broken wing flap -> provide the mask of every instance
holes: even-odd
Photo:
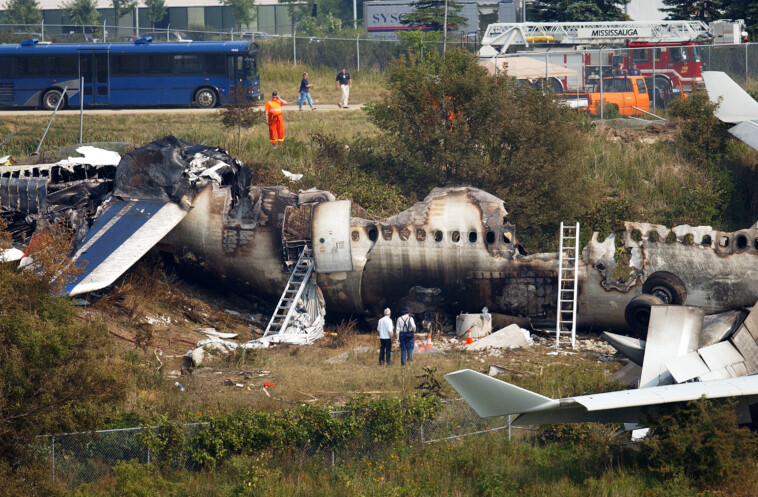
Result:
[[[728,131],[736,137],[758,151],[758,103],[739,85],[735,82],[724,72],[712,71],[703,72],[703,78],[710,101],[719,106],[714,113],[717,118],[726,123],[738,123]]]
[[[578,396],[558,400],[549,398],[471,370],[460,370],[444,377],[481,417],[487,417],[510,414],[520,414],[514,424],[527,425],[574,422],[638,422],[660,405],[701,399],[740,398],[741,404],[750,405],[758,398],[758,375],[703,382],[696,382]]]
[[[474,371],[468,369],[446,374],[445,378],[473,409],[482,417],[488,417],[529,412],[556,408],[560,405],[558,401]]]

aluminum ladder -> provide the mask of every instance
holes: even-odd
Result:
[[[296,264],[294,266],[287,284],[272,316],[267,326],[263,336],[275,335],[286,329],[290,321],[305,287],[307,284],[313,271],[314,265],[310,244],[306,244],[302,250]]]
[[[580,226],[578,222],[574,225],[565,225],[561,222],[559,235],[560,241],[559,257],[556,323],[556,348],[560,347],[562,331],[571,332],[570,343],[573,349],[576,345],[576,308],[577,292]]]

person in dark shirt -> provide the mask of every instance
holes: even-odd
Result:
[[[347,109],[350,88],[352,87],[352,80],[350,74],[346,72],[346,67],[343,66],[340,71],[337,75],[335,83],[336,89],[340,91],[341,95],[338,103],[338,107]]]
[[[297,101],[299,106],[299,111],[302,111],[303,103],[307,102],[312,110],[315,110],[313,103],[312,97],[310,93],[310,89],[313,85],[309,83],[308,79],[308,73],[304,71],[303,76],[301,81],[299,90],[300,96]]]
[[[640,76],[641,74],[641,72],[639,68],[638,70],[637,64],[632,64],[632,65],[628,72],[630,74],[628,75],[636,76]]]

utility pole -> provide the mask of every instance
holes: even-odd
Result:
[[[447,30],[448,26],[448,0],[445,0],[444,15],[443,39],[443,57],[446,53]]]

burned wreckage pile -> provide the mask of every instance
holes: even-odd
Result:
[[[75,295],[107,287],[151,249],[164,254],[205,281],[215,281],[226,290],[255,295],[278,305],[264,338],[272,342],[294,318],[303,295],[312,295],[334,313],[379,315],[384,307],[398,309],[410,304],[415,312],[454,314],[487,308],[494,314],[515,316],[537,328],[547,329],[555,325],[559,253],[526,254],[515,234],[502,199],[473,187],[434,188],[424,200],[396,215],[381,221],[352,217],[351,201],[337,199],[327,191],[312,189],[295,193],[282,186],[254,186],[252,171],[222,151],[167,137],[125,155],[117,162],[83,164],[81,159],[45,165],[3,167],[0,171],[0,200],[2,215],[20,248],[24,247],[38,225],[64,219],[75,231],[74,259],[83,271],[63,287],[66,294]],[[577,327],[585,329],[609,330],[644,335],[651,306],[659,303],[696,305],[710,314],[751,306],[758,298],[758,280],[754,273],[758,256],[757,227],[728,234],[705,227],[680,226],[672,229],[657,225],[626,223],[624,231],[600,241],[596,233],[577,259]]]

